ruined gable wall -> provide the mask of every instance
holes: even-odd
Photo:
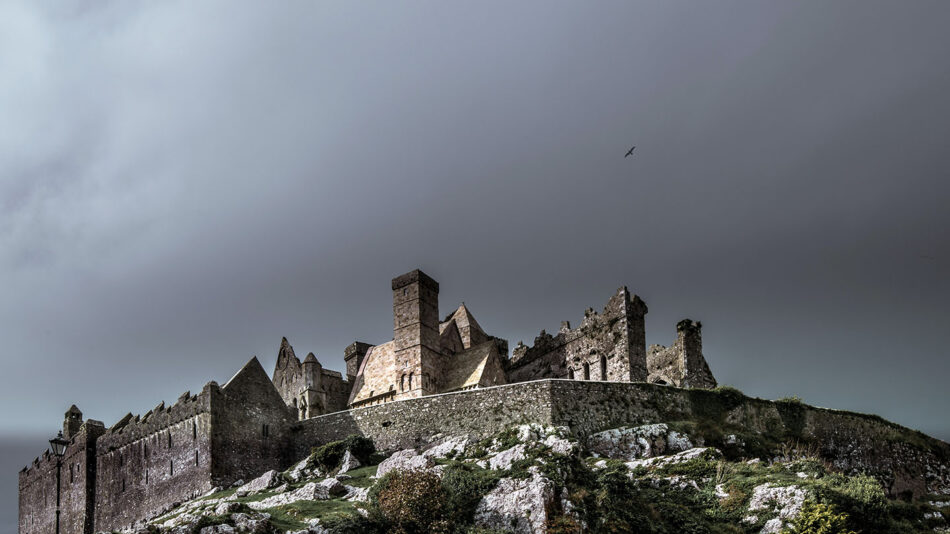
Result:
[[[685,356],[682,351],[675,342],[672,347],[667,347],[660,345],[650,345],[647,355],[648,378],[647,382],[656,384],[680,386],[682,381],[682,377],[685,376]]]
[[[280,395],[288,405],[294,405],[297,396],[305,389],[303,371],[303,365],[295,358],[283,362],[279,361],[272,380]]]
[[[218,392],[218,385],[210,382],[198,396],[183,395],[175,405],[165,408],[164,403],[138,421],[133,420],[124,426],[106,432],[97,442],[96,519],[96,531],[107,531],[127,527],[137,520],[157,515],[174,503],[189,499],[211,489],[211,411],[212,399]]]
[[[66,533],[91,533],[93,526],[93,497],[95,465],[95,442],[103,430],[100,423],[91,420],[71,438],[61,462],[60,489],[60,531]],[[18,533],[25,534],[55,532],[57,465],[56,457],[46,451],[38,460],[19,473],[19,498]]]
[[[580,327],[571,330],[566,322],[555,337],[543,331],[536,339],[532,347],[519,346],[515,348],[508,371],[508,382],[518,382],[550,378],[565,378],[618,381],[646,380],[645,334],[643,316],[646,312],[646,306],[638,297],[630,295],[626,288],[622,288],[609,300],[601,314],[588,309]]]
[[[673,345],[668,348],[661,345],[651,345],[647,355],[647,363],[648,373],[647,382],[653,383],[674,385],[680,387],[707,388],[714,388],[717,384],[702,353],[701,323],[687,319],[684,319],[677,324],[677,337]]]

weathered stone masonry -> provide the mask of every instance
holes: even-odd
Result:
[[[64,437],[70,441],[61,460],[60,475],[60,532],[90,532],[94,522],[93,514],[95,494],[95,441],[104,432],[103,423],[92,420],[82,423],[81,414],[74,406],[65,414]],[[56,514],[57,459],[47,451],[19,473],[19,507],[18,532],[22,534],[55,532]]]
[[[699,389],[685,389],[650,384],[550,379],[412,399],[325,415],[295,424],[292,431],[298,455],[306,454],[311,446],[357,434],[371,438],[379,449],[394,450],[424,445],[447,435],[467,435],[473,438],[485,438],[513,425],[528,423],[565,426],[581,438],[601,430],[661,422],[703,425],[718,421],[725,430],[737,433],[741,439],[758,439],[763,436],[785,441],[811,441],[822,445],[822,455],[846,471],[868,472],[883,480],[892,496],[904,493],[921,494],[950,491],[950,445],[874,416],[812,407],[797,403],[782,403]]]
[[[610,298],[602,314],[589,309],[580,327],[572,330],[566,323],[555,337],[542,332],[531,348],[520,344],[509,361],[507,340],[486,334],[464,303],[439,321],[439,283],[418,269],[392,279],[393,339],[377,345],[355,342],[345,349],[346,374],[324,369],[312,352],[301,363],[286,338],[282,340],[273,376],[268,378],[255,357],[222,387],[210,381],[197,396],[185,392],[172,407],[162,403],[141,417],[128,414],[108,429],[95,420],[84,421],[75,406],[65,414],[64,434],[71,442],[63,459],[61,532],[79,534],[127,527],[216,486],[224,486],[271,469],[282,469],[307,452],[312,445],[353,433],[371,434],[382,448],[421,441],[435,434],[457,432],[487,434],[517,423],[551,421],[554,416],[551,383],[530,381],[554,378],[626,382],[651,380],[695,387],[713,387],[715,383],[702,355],[698,324],[669,348],[647,354],[645,344],[646,303],[623,287]],[[47,454],[20,472],[20,534],[48,532],[55,527],[56,459]],[[513,389],[492,388],[514,382],[526,382]],[[412,398],[410,405],[392,402]]]

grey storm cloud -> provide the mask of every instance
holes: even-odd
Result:
[[[342,369],[342,347],[357,339],[377,344],[391,337],[390,278],[419,266],[441,282],[443,312],[464,300],[488,332],[518,342],[603,305],[617,286],[627,285],[648,302],[648,343],[670,343],[678,318],[702,320],[706,356],[719,381],[768,399],[794,394],[813,404],[872,413],[950,440],[947,342],[950,244],[950,73],[947,2],[348,2],[9,2],[0,4],[0,135],[0,399],[7,408],[0,433],[20,438],[52,434],[70,403],[106,424],[230,375],[255,353],[272,366],[281,336],[328,367]]]

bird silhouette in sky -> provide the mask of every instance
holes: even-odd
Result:
[[[636,147],[637,146],[634,146],[626,153],[625,158],[633,154],[633,152]]]

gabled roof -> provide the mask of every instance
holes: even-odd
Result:
[[[441,390],[444,393],[480,385],[486,366],[491,364],[490,360],[498,357],[497,347],[493,341],[488,341],[449,357],[445,358],[445,366]]]
[[[254,403],[265,403],[287,407],[276,387],[266,373],[255,355],[222,387],[222,391],[233,400],[238,400],[245,402],[252,398]]]
[[[463,343],[467,349],[489,338],[463,302],[459,307],[440,324],[440,334],[453,320],[460,331]]]
[[[452,353],[457,353],[466,349],[457,325],[454,319],[448,322],[440,325],[440,340],[439,344],[440,350],[444,352],[448,349]]]

